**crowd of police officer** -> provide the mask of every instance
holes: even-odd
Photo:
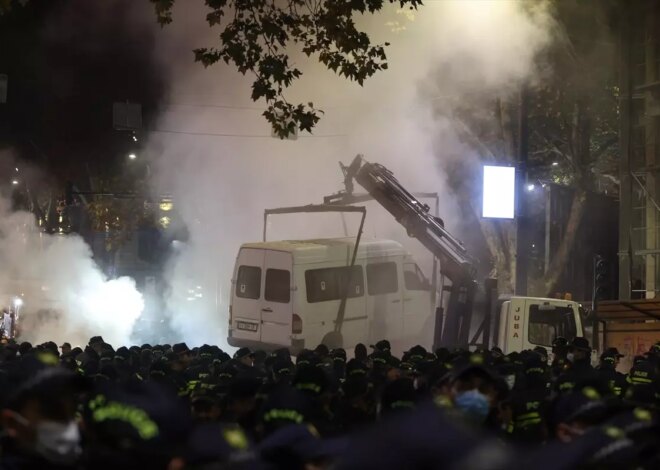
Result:
[[[555,339],[551,359],[544,348],[505,355],[500,349],[473,352],[441,349],[432,352],[418,345],[396,358],[385,339],[368,348],[360,344],[350,351],[322,346],[292,356],[286,348],[269,352],[240,349],[231,356],[214,345],[190,349],[186,344],[114,347],[95,336],[84,349],[49,342],[39,345],[8,343],[0,347],[0,399],[2,426],[0,469],[141,468],[168,469],[205,468],[344,469],[527,468],[660,468],[660,429],[658,425],[660,344],[635,359],[627,375],[616,370],[622,356],[615,348],[604,351],[596,368],[591,366],[591,348],[585,338]]]

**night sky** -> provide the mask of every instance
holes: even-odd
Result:
[[[103,5],[85,0],[31,0],[25,7],[15,6],[13,11],[0,18],[0,72],[9,75],[8,103],[0,106],[0,146],[15,149],[21,158],[43,168],[58,186],[71,179],[84,188],[88,177],[87,164],[93,176],[113,175],[133,144],[129,133],[112,130],[112,105],[114,101],[129,101],[143,103],[145,125],[157,115],[157,104],[165,91],[164,80],[152,56],[154,28],[140,27],[130,18],[135,0],[114,0]]]

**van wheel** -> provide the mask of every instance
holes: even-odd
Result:
[[[321,343],[331,349],[343,348],[343,339],[341,334],[337,332],[330,332],[325,335]]]

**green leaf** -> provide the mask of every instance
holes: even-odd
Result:
[[[297,128],[311,132],[323,112],[314,108],[312,103],[294,106],[284,100],[283,93],[302,75],[302,71],[291,64],[287,51],[297,45],[307,57],[318,53],[318,60],[334,73],[363,85],[364,81],[379,71],[387,69],[385,50],[389,43],[372,45],[369,35],[357,27],[354,20],[356,14],[374,13],[383,9],[385,0],[320,0],[311,11],[307,0],[289,0],[285,2],[274,2],[270,0],[204,0],[210,10],[205,17],[211,27],[225,23],[219,35],[219,43],[214,47],[202,47],[194,51],[196,61],[207,67],[221,60],[233,66],[242,74],[254,73],[256,77],[252,85],[251,96],[253,100],[265,99],[270,106],[264,116],[281,136]],[[164,25],[172,20],[173,0],[148,0],[154,5],[159,22]],[[416,8],[423,3],[418,0],[389,0],[389,2]]]

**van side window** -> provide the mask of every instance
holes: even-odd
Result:
[[[290,281],[290,273],[288,270],[272,269],[266,269],[265,290],[265,300],[281,303],[289,303],[290,301],[291,290]]]
[[[386,262],[382,263],[369,264],[366,266],[368,290],[369,295],[375,295],[393,293],[398,291],[397,267],[395,262]]]
[[[260,290],[261,288],[261,268],[259,267],[243,265],[239,267],[237,276],[235,292],[237,297],[251,299],[259,299],[261,294]]]
[[[361,297],[364,293],[364,282],[362,268],[360,265],[351,267],[341,267],[314,269],[305,271],[305,276],[307,299],[307,303],[312,303],[335,300],[340,300],[343,295],[343,289],[348,288],[346,295],[347,298]]]
[[[430,291],[430,285],[417,265],[413,263],[404,264],[404,280],[406,289],[410,291]]]

